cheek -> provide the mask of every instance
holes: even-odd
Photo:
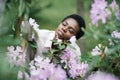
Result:
[[[64,33],[64,37],[67,39],[69,39],[73,36],[75,36],[69,33],[66,33],[65,35]]]

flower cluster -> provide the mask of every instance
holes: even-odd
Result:
[[[120,32],[117,30],[116,30],[111,33],[111,37],[113,38],[109,39],[109,45],[112,46],[113,46],[119,42],[120,38]]]
[[[97,46],[92,50],[91,54],[94,56],[103,54],[103,53],[108,51],[108,48],[102,45],[103,44],[98,44],[98,46]]]
[[[13,66],[15,65],[16,66],[24,66],[26,62],[26,56],[23,52],[21,47],[19,46],[16,47],[16,48],[12,46],[11,46],[9,47],[8,48],[8,52],[7,53],[8,59],[12,67]]]
[[[50,63],[50,59],[49,58],[43,59],[43,58],[39,56],[37,57],[32,61],[31,60],[30,67],[30,73],[31,77],[30,75],[31,80],[66,80],[67,78],[66,72],[62,69],[60,65],[55,65],[57,64]]]
[[[39,25],[36,23],[34,19],[30,18],[29,21],[30,25],[35,29],[38,29]]]
[[[116,30],[112,32],[111,35],[111,36],[115,38],[120,39],[120,32]]]
[[[94,0],[94,3],[92,4],[92,8],[90,12],[90,16],[92,21],[92,24],[96,25],[97,27],[98,25],[99,20],[102,20],[103,25],[104,24],[108,21],[106,20],[109,19],[111,17],[112,13],[110,12],[115,12],[117,14],[115,15],[117,19],[120,17],[120,11],[118,10],[120,10],[118,6],[118,5],[115,0],[113,0],[113,1],[109,6],[106,0]],[[112,11],[111,10],[112,8]]]
[[[64,63],[65,63],[64,69],[65,68],[69,68],[68,73],[69,71],[70,77],[74,78],[73,79],[80,75],[82,77],[84,77],[88,70],[88,66],[87,62],[83,63],[85,62],[80,62],[80,60],[79,56],[75,54],[72,50],[72,48],[71,50],[68,46],[65,51],[64,52],[64,53],[61,57],[61,62]]]

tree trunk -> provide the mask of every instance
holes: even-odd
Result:
[[[82,0],[77,0],[77,14],[83,17],[84,19],[84,1]],[[86,52],[85,51],[85,43],[83,38],[80,38],[78,41],[78,45],[79,45],[82,53]]]
[[[77,13],[82,16],[84,17],[84,4],[83,0],[77,0]]]

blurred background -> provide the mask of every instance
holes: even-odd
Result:
[[[5,80],[9,79],[12,80],[16,80],[17,78],[17,73],[16,75],[17,69],[9,69],[9,65],[7,64],[6,57],[7,47],[11,45],[17,45],[21,43],[20,40],[19,36],[20,32],[20,25],[22,20],[27,20],[30,18],[31,18],[35,19],[38,24],[40,25],[40,29],[46,29],[55,30],[62,19],[68,15],[76,13],[77,14],[81,15],[85,19],[86,25],[86,29],[88,29],[88,26],[90,22],[90,18],[89,14],[90,14],[91,5],[94,0],[0,0],[0,80]],[[83,54],[84,54],[92,49],[98,42],[92,38],[90,38],[88,39],[83,37],[77,42],[81,49],[82,53]],[[116,0],[118,4],[120,4],[120,0]],[[111,0],[106,0],[109,1],[111,2]]]

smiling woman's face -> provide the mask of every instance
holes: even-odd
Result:
[[[76,22],[77,21],[72,18],[67,18],[67,19],[60,23],[58,27],[55,32],[55,34],[59,39],[64,40],[68,40],[73,36],[74,36],[78,33],[79,29],[78,23]]]

